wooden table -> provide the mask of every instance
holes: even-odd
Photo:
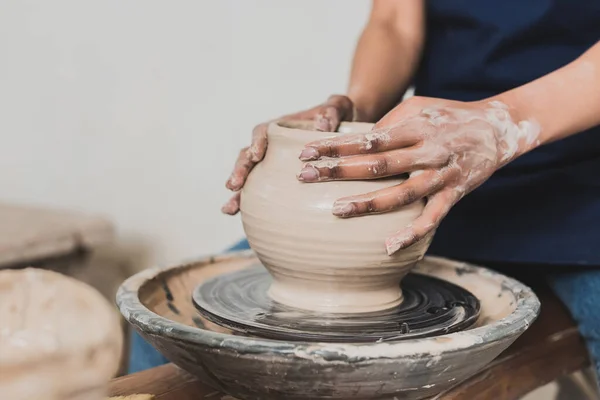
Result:
[[[534,389],[565,375],[579,370],[589,365],[589,361],[584,343],[573,321],[564,307],[545,285],[534,289],[540,298],[542,305],[541,315],[526,333],[481,372],[446,392],[438,395],[435,399],[452,400],[490,400],[517,399]],[[221,399],[224,395],[201,383],[193,377],[171,363],[157,368],[126,376],[113,380],[110,387],[110,396],[140,394],[144,393],[155,395],[157,400],[172,400]]]

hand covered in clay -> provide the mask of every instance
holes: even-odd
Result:
[[[241,150],[232,173],[226,183],[227,188],[235,192],[233,196],[222,208],[222,212],[232,215],[236,214],[239,210],[240,196],[240,192],[250,172],[255,165],[262,160],[266,152],[267,146],[267,128],[271,121],[257,126],[253,129],[251,145]],[[304,111],[279,118],[276,120],[313,120],[315,129],[320,131],[331,132],[336,131],[342,121],[355,121],[360,119],[352,101],[347,96],[333,95],[326,102],[320,105]]]
[[[305,182],[319,182],[333,180],[357,180],[374,179],[409,173],[409,178],[401,184],[373,192],[337,200],[333,207],[333,215],[346,218],[391,211],[424,198],[428,200],[423,212],[410,226],[400,228],[398,232],[386,240],[386,248],[389,255],[420,240],[436,228],[454,205],[465,195],[483,183],[499,168],[532,147],[537,140],[539,130],[535,124],[527,121],[515,123],[508,107],[499,102],[474,102],[470,103],[430,98],[415,97],[399,105],[378,122],[369,134],[349,135],[308,143],[299,158],[307,162],[298,175],[299,180]]]

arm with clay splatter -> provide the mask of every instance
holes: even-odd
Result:
[[[381,119],[368,134],[350,135],[308,143],[299,158],[306,162],[298,175],[299,181],[310,182],[374,179],[408,173],[410,177],[399,185],[365,194],[339,199],[334,204],[332,213],[342,218],[349,218],[369,214],[389,212],[416,201],[428,199],[423,212],[411,225],[404,227],[385,241],[386,249],[390,255],[419,241],[436,228],[454,205],[464,196],[486,181],[495,171],[521,155],[541,145],[575,134],[600,123],[600,45],[599,43],[574,62],[533,82],[489,99],[473,102],[465,102],[423,97],[414,97],[402,103]]]
[[[536,120],[540,127],[540,134],[535,145],[543,145],[579,133],[600,124],[600,41],[580,57],[571,63],[541,78],[522,86],[497,96],[493,99],[509,105],[514,111],[515,118],[523,120],[528,119]],[[525,152],[530,149],[524,146],[520,151]]]
[[[312,120],[317,131],[336,131],[342,121],[375,121],[392,108],[401,98],[412,78],[419,60],[424,38],[424,7],[423,0],[400,1],[373,0],[371,14],[359,40],[354,57],[348,95],[332,95],[326,102],[310,109],[278,118],[275,120]],[[241,150],[232,173],[226,183],[226,187],[235,193],[222,209],[224,213],[232,215],[239,211],[240,192],[249,173],[255,165],[263,159],[267,148],[267,122],[256,126],[253,131],[251,145]]]

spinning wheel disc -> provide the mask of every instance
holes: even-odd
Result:
[[[379,312],[360,314],[319,314],[293,308],[277,303],[269,298],[267,292],[273,279],[264,267],[260,266],[218,276],[196,287],[193,293],[193,302],[201,314],[210,321],[241,333],[267,338],[298,341],[339,342],[368,342],[410,339],[440,335],[466,329],[478,319],[480,306],[479,301],[465,289],[443,280],[420,274],[409,274],[401,282],[404,300],[399,306]]]

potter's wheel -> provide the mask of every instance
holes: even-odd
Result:
[[[252,252],[240,252],[169,267],[144,270],[127,280],[119,289],[118,304],[125,318],[151,343],[170,360],[216,390],[240,399],[251,400],[350,399],[375,400],[392,399],[413,400],[430,399],[479,371],[505,349],[530,326],[538,314],[540,305],[534,293],[520,282],[495,272],[460,262],[425,256],[413,269],[418,276],[435,278],[463,289],[479,300],[479,316],[474,324],[454,332],[438,333],[428,336],[348,343],[342,340],[316,341],[312,339],[296,340],[266,338],[264,332],[251,333],[226,327],[202,314],[192,299],[195,290],[216,278],[230,279],[245,270],[251,276],[263,267]]]
[[[430,337],[459,331],[468,328],[478,319],[480,307],[478,299],[464,288],[434,277],[418,274],[410,274],[401,281],[404,299],[401,305],[383,311],[370,313],[325,315],[292,308],[275,302],[268,297],[268,290],[272,281],[271,276],[263,266],[252,268],[218,276],[198,285],[193,293],[193,302],[202,316],[212,322],[242,334],[282,340],[328,342],[380,342]]]

